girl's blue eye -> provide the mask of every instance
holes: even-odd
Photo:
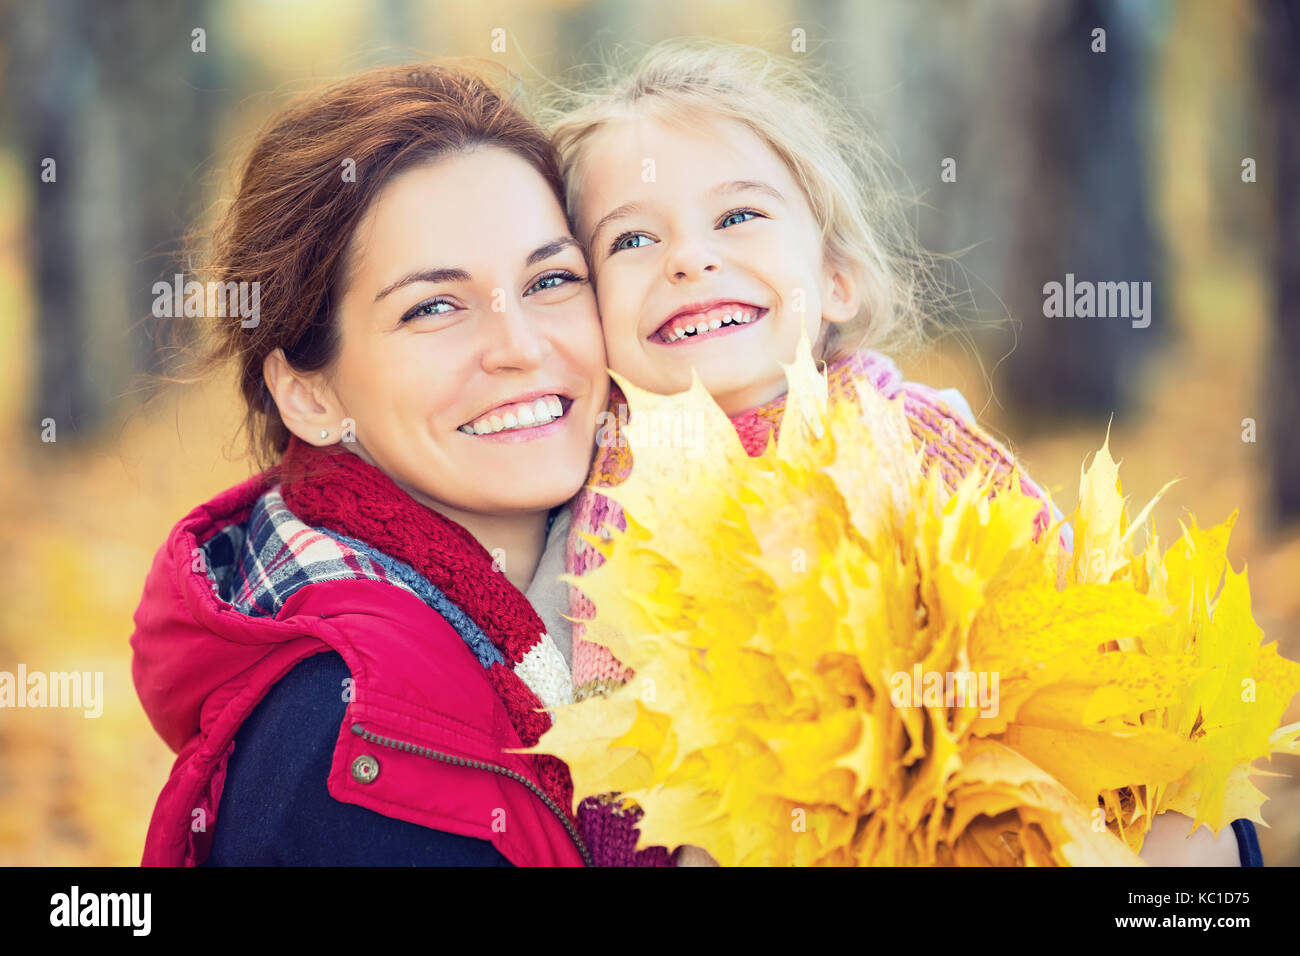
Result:
[[[526,295],[555,288],[568,283],[586,281],[581,277],[565,270],[555,272],[549,273],[539,278],[525,293]]]
[[[402,318],[403,322],[418,318],[445,314],[445,311],[441,311],[437,308],[444,305],[449,312],[454,307],[452,303],[444,299],[434,299],[419,304]]]
[[[723,228],[746,221],[749,219],[756,218],[759,214],[752,210],[736,210],[727,214],[720,222],[720,227]]]
[[[621,251],[627,249],[636,248],[651,242],[650,237],[642,233],[625,233],[615,238],[611,247],[611,252]],[[634,240],[645,240],[643,242]]]

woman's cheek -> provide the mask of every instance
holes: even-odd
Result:
[[[584,364],[587,372],[593,380],[602,379],[606,376],[607,360],[607,348],[603,328],[597,316],[590,323],[584,324],[582,337]]]
[[[604,342],[597,297],[593,291],[588,287],[566,301],[555,306],[556,314],[542,317],[552,331],[553,345],[585,368],[598,365],[603,367]]]

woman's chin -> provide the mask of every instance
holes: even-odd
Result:
[[[523,513],[549,510],[572,499],[585,484],[588,472],[586,466],[580,470],[544,470],[523,474],[514,479],[494,475],[479,492],[484,502],[477,510],[487,513]]]

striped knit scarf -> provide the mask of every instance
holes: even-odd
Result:
[[[331,562],[347,564],[339,576],[376,576],[414,591],[446,618],[481,660],[487,679],[501,698],[523,746],[533,747],[552,722],[543,702],[551,679],[538,680],[548,653],[564,664],[545,634],[545,626],[528,600],[494,565],[492,557],[464,527],[415,501],[383,472],[343,448],[318,449],[294,437],[283,457],[278,495],[291,514],[276,516],[273,500],[268,502],[269,524],[280,527],[273,539],[261,546],[260,566],[269,569],[291,559],[296,569],[288,575],[314,579],[330,572]],[[566,764],[551,755],[526,754],[544,791],[559,806],[573,813],[572,781]],[[311,546],[310,534],[315,534],[319,560],[304,562],[298,552],[284,553],[284,521],[308,526],[294,535],[299,549]]]
[[[940,468],[945,485],[952,490],[972,468],[994,473],[998,482],[1006,480],[1016,465],[1012,456],[1002,445],[948,406],[933,388],[905,381],[892,361],[880,353],[861,351],[834,361],[826,368],[829,401],[852,400],[856,384],[868,383],[890,400],[902,393],[904,408],[915,440],[925,448],[927,466]],[[574,501],[565,570],[578,577],[603,563],[604,557],[580,537],[579,531],[609,539],[613,529],[626,530],[622,509],[598,490],[620,484],[632,472],[632,452],[614,431],[601,444],[587,485]],[[604,865],[669,865],[666,848],[654,847],[634,853],[639,809],[620,810],[621,799],[615,793],[586,797],[578,809],[592,854]],[[594,618],[595,606],[578,588],[571,588],[571,616],[574,620],[571,662],[575,700],[610,692],[632,678],[632,671],[616,660],[607,648],[584,639],[586,622]],[[749,456],[759,456],[779,431],[786,398],[784,394],[763,405],[730,417]],[[1021,473],[1021,489],[1045,502],[1034,524],[1040,535],[1052,517],[1042,491]],[[626,399],[616,385],[611,385],[608,419],[615,423],[627,421]]]

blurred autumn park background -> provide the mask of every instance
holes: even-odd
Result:
[[[610,47],[693,33],[753,43],[830,68],[852,105],[867,114],[894,157],[924,245],[955,257],[954,333],[902,363],[910,378],[963,391],[985,426],[1006,439],[1067,512],[1074,506],[1081,463],[1107,433],[1132,505],[1142,505],[1171,477],[1183,476],[1154,513],[1162,541],[1172,540],[1189,511],[1205,526],[1241,509],[1229,553],[1235,568],[1248,564],[1257,622],[1287,656],[1300,660],[1300,387],[1294,371],[1300,361],[1300,5],[1277,0],[979,2],[790,0],[631,3],[537,2],[117,2],[0,3],[0,441],[0,519],[7,544],[0,552],[0,670],[104,672],[103,716],[58,709],[0,711],[0,864],[138,864],[149,815],[173,757],[146,721],[131,683],[128,639],[146,570],[169,528],[189,509],[251,473],[236,432],[240,409],[231,380],[160,389],[149,376],[170,371],[150,287],[184,269],[175,257],[183,233],[230,190],[232,169],[259,123],[292,94],[373,65],[457,54],[500,59],[537,90]],[[1044,318],[1043,285],[1070,274],[1093,281],[1152,282],[1152,320]],[[1300,864],[1300,758],[1279,758],[1257,782],[1270,796],[1260,837],[1268,864]],[[56,159],[55,181],[42,181],[44,159]],[[943,160],[955,160],[955,181],[942,181]]]

